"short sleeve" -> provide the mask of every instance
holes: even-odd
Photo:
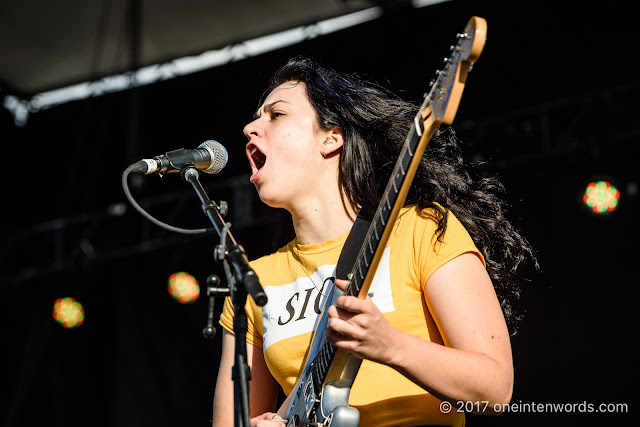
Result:
[[[421,286],[424,287],[432,274],[445,264],[456,257],[465,253],[473,253],[478,256],[486,267],[484,258],[476,246],[468,232],[452,212],[448,212],[447,225],[446,230],[441,240],[438,240],[435,231],[436,227],[436,223],[433,216],[429,216],[421,215],[416,226],[416,233],[422,233],[422,238],[414,240],[418,247],[414,249],[419,253],[420,277]]]

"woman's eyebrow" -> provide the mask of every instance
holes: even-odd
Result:
[[[269,104],[263,106],[263,110],[268,113],[269,112],[273,109],[274,105],[281,102],[283,103],[290,104],[290,103],[284,100],[277,100]],[[254,115],[254,119],[256,119],[260,117],[261,116],[260,111],[259,109]]]

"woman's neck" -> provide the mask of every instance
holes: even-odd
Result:
[[[346,233],[350,230],[357,215],[357,211],[352,208],[346,201],[338,197],[337,200],[323,201],[318,200],[311,202],[299,209],[290,211],[292,215],[293,224],[298,243],[304,245],[321,243]]]

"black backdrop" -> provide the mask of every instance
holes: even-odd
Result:
[[[272,212],[260,205],[248,187],[242,128],[255,110],[265,79],[289,57],[305,53],[338,70],[365,74],[409,99],[418,101],[453,40],[472,14],[486,17],[489,26],[487,47],[470,77],[454,127],[466,143],[470,159],[480,161],[479,173],[500,175],[509,193],[511,218],[538,250],[542,271],[522,297],[528,312],[513,342],[516,379],[513,403],[627,404],[627,414],[582,413],[578,405],[568,414],[526,410],[497,417],[469,416],[469,425],[529,425],[627,421],[637,408],[630,395],[637,376],[632,346],[637,324],[633,290],[639,283],[633,268],[631,244],[637,240],[638,199],[637,195],[638,117],[637,43],[630,11],[613,5],[591,10],[569,5],[558,11],[552,3],[472,4],[452,2],[417,10],[394,10],[374,22],[200,73],[128,91],[75,102],[33,114],[24,128],[15,127],[9,114],[3,110],[0,125],[5,156],[2,285],[7,309],[4,323],[5,349],[3,426],[57,425],[136,426],[208,425],[219,356],[219,337],[207,342],[200,332],[206,321],[207,298],[182,306],[166,294],[166,279],[173,271],[188,270],[203,283],[208,274],[222,271],[211,259],[216,236],[192,238],[163,232],[130,209],[122,215],[112,215],[109,209],[125,201],[120,182],[121,171],[132,162],[180,147],[191,148],[212,137],[227,146],[230,160],[223,173],[202,178],[211,198],[230,201],[233,234],[253,258],[270,250]],[[208,225],[192,189],[177,176],[149,177],[133,182],[134,193],[158,217],[177,226],[195,228]],[[590,214],[579,204],[579,194],[589,178],[609,176],[624,193],[618,212],[603,218]],[[81,300],[87,311],[86,324],[75,330],[65,331],[50,319],[54,299],[69,295]]]

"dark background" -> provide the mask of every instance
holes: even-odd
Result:
[[[468,416],[468,425],[560,425],[592,422],[607,425],[631,420],[637,408],[631,393],[638,379],[634,342],[637,335],[635,290],[640,283],[634,267],[638,212],[638,57],[638,38],[634,13],[622,3],[481,2],[450,2],[421,9],[389,9],[382,18],[360,26],[210,70],[132,90],[65,104],[30,115],[27,126],[19,128],[5,109],[0,110],[0,135],[4,156],[2,243],[0,275],[6,310],[3,329],[5,362],[3,373],[2,425],[208,426],[219,357],[219,336],[209,342],[202,337],[208,303],[204,294],[192,305],[180,305],[166,293],[166,278],[177,270],[191,271],[202,284],[210,273],[223,273],[212,257],[216,236],[190,237],[167,232],[143,219],[125,200],[120,175],[130,163],[178,148],[194,148],[207,139],[218,139],[229,150],[229,163],[219,175],[201,177],[210,197],[230,203],[231,232],[253,258],[270,250],[273,212],[260,205],[249,182],[242,130],[256,108],[266,78],[289,57],[304,53],[339,71],[363,73],[407,99],[418,101],[456,36],[473,14],[485,17],[489,25],[485,51],[470,76],[454,125],[479,173],[499,176],[507,187],[511,219],[536,248],[542,268],[522,295],[527,314],[513,340],[516,381],[512,403],[625,403],[626,414],[531,412],[492,417]],[[208,225],[193,190],[177,176],[153,176],[129,180],[135,198],[157,218],[176,226],[196,229]],[[611,180],[623,193],[617,212],[604,216],[592,215],[579,201],[587,183],[602,176]],[[84,326],[66,331],[50,317],[54,299],[71,295],[83,303],[87,313]]]

